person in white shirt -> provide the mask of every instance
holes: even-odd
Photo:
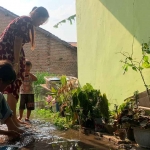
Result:
[[[19,112],[20,116],[17,118],[20,120],[22,119],[23,113],[25,108],[27,108],[27,112],[26,116],[25,121],[29,121],[30,115],[31,115],[31,111],[34,110],[34,93],[32,85],[34,81],[37,81],[36,75],[35,77],[31,72],[30,74],[30,71],[32,67],[32,63],[28,60],[26,60],[25,68],[24,79],[20,88],[20,101]]]

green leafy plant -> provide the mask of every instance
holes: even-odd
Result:
[[[61,76],[60,81],[60,83],[55,83],[57,84],[56,86],[51,88],[51,91],[47,97],[47,102],[51,103],[52,99],[55,99],[58,104],[59,104],[60,108],[60,115],[66,118],[66,123],[72,123],[72,125],[80,122],[85,123],[90,120],[92,120],[91,121],[93,125],[90,127],[94,127],[94,120],[96,118],[102,118],[102,117],[107,120],[109,119],[109,113],[108,100],[106,96],[106,94],[101,95],[100,90],[94,89],[91,84],[87,83],[82,87],[76,86],[71,80],[67,80],[67,77],[65,76]]]
[[[107,97],[105,93],[101,96],[100,109],[100,110],[102,117],[106,119],[107,120],[109,120],[109,115],[110,117],[109,110],[109,105]]]
[[[60,116],[59,112],[55,113],[52,112],[52,111],[44,109],[36,109],[34,115],[35,116],[39,117],[38,118],[46,120],[54,124],[54,126],[55,124],[57,128],[61,130],[67,129],[71,127],[71,123],[70,122],[66,122],[66,119],[65,118]]]
[[[146,68],[150,68],[150,63],[148,54],[150,54],[150,47],[149,43],[143,43],[142,46],[142,55],[140,60],[138,62],[137,60],[133,58],[133,48],[132,46],[132,51],[131,56],[129,53],[125,52],[120,52],[125,58],[125,60],[123,60],[119,61],[125,65],[123,65],[124,75],[128,70],[128,68],[132,68],[132,70],[133,70],[140,73],[141,78],[146,89],[148,97],[149,97],[149,101],[150,100],[150,96],[148,95],[150,95],[148,86],[145,81],[145,79],[143,73],[143,69]]]
[[[126,100],[123,104],[121,104],[118,110],[117,109],[118,113],[118,115],[116,119],[115,117],[117,125],[120,125],[122,129],[123,128],[128,128],[128,129],[132,127],[149,128],[150,126],[149,119],[150,121],[149,117],[145,116],[145,111],[143,109],[139,109],[137,106],[137,105],[135,97],[134,98],[130,98]]]
[[[72,96],[77,87],[73,85],[71,81],[67,81],[67,80],[66,76],[62,75],[64,76],[61,76],[60,81],[61,83],[60,84],[56,84],[56,88],[51,87],[53,88],[51,88],[51,93],[50,93],[54,98],[55,96],[55,98],[59,104],[66,103],[69,105],[71,104]]]
[[[82,87],[78,88],[75,93],[74,93],[72,98],[73,100],[73,110],[76,110],[78,114],[79,118],[79,123],[86,127],[93,128],[94,128],[94,119],[97,118],[101,118],[103,117],[106,121],[109,117],[109,112],[108,101],[106,95],[106,94],[101,95],[100,90],[97,90],[93,88],[91,84],[87,83]]]
[[[74,15],[72,15],[69,17],[59,22],[52,27],[57,28],[59,28],[57,27],[63,23],[67,23],[65,22],[69,21],[71,25],[73,20],[74,22],[76,15],[75,13]]]
[[[59,109],[61,116],[66,117],[66,122],[68,122],[72,121],[75,115],[74,114],[73,108],[72,105],[72,98],[73,94],[76,90],[77,89],[76,80],[71,79],[67,80],[69,79],[64,75],[60,77],[60,83],[56,84],[55,88],[53,87],[52,86],[50,95],[52,95],[53,99],[55,99],[58,104],[60,109]]]

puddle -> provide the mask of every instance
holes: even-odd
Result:
[[[58,131],[55,126],[54,126],[48,122],[37,120],[33,119],[31,123],[32,125],[32,127],[20,138],[22,139],[16,142],[12,142],[6,143],[6,136],[0,136],[1,142],[0,140],[1,145],[0,146],[0,150],[108,150],[108,148],[102,147],[102,145],[100,149],[93,146],[94,145],[89,144],[87,144],[91,142],[90,139],[85,142],[84,141],[85,137],[81,136],[80,132],[76,132],[72,130],[68,131]],[[3,124],[1,128],[5,129],[7,127],[4,125]]]

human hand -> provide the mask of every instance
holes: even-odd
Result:
[[[17,75],[19,72],[20,65],[18,63],[14,63],[13,68],[15,71]]]
[[[19,139],[21,134],[17,132],[12,130],[8,130],[6,134],[9,138],[16,139],[16,138]]]

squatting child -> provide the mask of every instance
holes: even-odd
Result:
[[[6,135],[13,138],[17,138],[20,137],[20,136],[24,131],[18,128],[14,123],[12,119],[13,113],[6,101],[2,93],[1,92],[3,92],[7,86],[16,80],[16,75],[15,71],[14,71],[12,66],[8,61],[4,60],[0,60],[0,122],[3,124],[6,124],[8,128],[8,131],[4,130],[0,130],[0,134]]]

